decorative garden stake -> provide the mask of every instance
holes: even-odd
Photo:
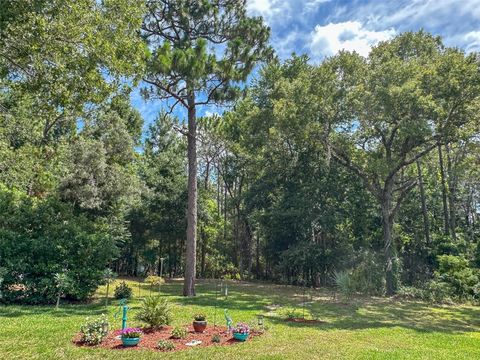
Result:
[[[228,332],[231,332],[232,328],[232,326],[233,322],[231,318],[228,314],[228,310],[226,309],[224,309],[225,319],[226,319],[226,323],[228,330]]]
[[[306,299],[306,291],[304,287],[303,290],[303,296],[302,313],[302,318],[305,319],[305,307],[306,303],[305,305]]]
[[[163,257],[161,258],[160,259],[161,264],[160,269],[160,277],[163,277],[163,268],[164,260],[167,258]]]
[[[216,282],[215,285],[215,297],[214,314],[214,321],[213,319],[214,330],[216,327],[216,316],[218,301],[218,282]]]
[[[258,314],[257,317],[257,324],[263,331],[264,325],[264,315],[262,314]]]

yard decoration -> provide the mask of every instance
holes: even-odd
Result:
[[[235,328],[233,328],[232,332],[234,339],[241,341],[246,341],[250,333],[250,328],[248,324],[244,323],[238,323]]]
[[[259,328],[263,331],[264,329],[264,315],[262,314],[257,314],[257,324]]]
[[[195,332],[200,332],[200,333],[204,332],[207,326],[206,315],[202,313],[197,313],[199,314],[194,315],[193,327],[194,327]]]
[[[193,346],[191,347],[199,345],[203,342],[198,340],[197,340],[193,340],[185,344],[187,346]]]
[[[114,317],[116,320],[121,311],[122,313],[122,330],[126,330],[127,314],[129,308],[127,304],[127,299],[121,299],[119,303],[119,309],[114,315]]]
[[[226,321],[226,325],[228,329],[228,333],[229,332],[232,330],[232,326],[233,322],[231,318],[228,314],[228,310],[226,309],[224,309],[224,312]]]
[[[120,332],[122,343],[123,345],[129,347],[138,345],[139,342],[143,333],[142,332],[139,328],[125,328],[127,329],[122,329],[121,334]]]

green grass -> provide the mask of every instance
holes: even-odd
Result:
[[[100,288],[92,304],[78,305],[64,305],[56,312],[53,306],[0,306],[0,359],[193,359],[429,359],[480,359],[480,309],[472,306],[436,306],[419,302],[402,302],[378,298],[361,298],[346,304],[334,299],[333,294],[327,291],[308,291],[305,317],[322,319],[322,324],[310,325],[286,322],[283,314],[293,310],[302,315],[303,292],[300,288],[266,284],[243,283],[231,284],[229,286],[229,299],[220,298],[217,305],[217,323],[224,324],[223,308],[228,308],[234,322],[252,320],[260,313],[264,314],[269,330],[265,335],[235,346],[196,348],[174,353],[160,353],[152,351],[115,351],[93,348],[80,348],[72,345],[72,339],[86,317],[107,313],[116,328],[120,327],[120,320],[114,320],[113,315],[119,308],[113,304],[106,309],[103,305],[104,288]],[[175,303],[174,326],[189,323],[196,312],[206,312],[210,324],[213,323],[215,308],[215,286],[213,282],[200,282],[197,290],[198,296],[194,298],[181,298],[181,283],[174,281],[161,286],[161,293]],[[129,325],[140,325],[132,318],[139,305],[139,298],[151,293],[149,286],[129,281],[134,287],[135,298],[130,303],[131,308]]]

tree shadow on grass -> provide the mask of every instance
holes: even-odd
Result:
[[[108,313],[108,309],[99,304],[86,304],[82,305],[65,305],[56,310],[54,305],[46,306],[20,305],[9,305],[0,307],[0,318],[4,317],[8,318],[34,316],[44,316],[46,315],[54,317],[84,316],[95,316],[100,315],[103,313]]]
[[[291,327],[314,327],[324,330],[360,330],[378,328],[388,328],[399,327],[424,332],[463,333],[467,332],[480,331],[480,309],[461,307],[430,306],[424,303],[412,302],[391,302],[377,304],[373,303],[357,306],[339,306],[333,303],[327,304],[316,304],[310,312],[315,317],[326,322],[319,324],[309,324],[289,322],[279,316],[267,316],[268,320],[273,323]]]

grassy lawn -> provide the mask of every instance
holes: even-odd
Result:
[[[404,302],[382,299],[359,299],[346,303],[334,299],[333,294],[325,291],[308,291],[305,317],[322,320],[322,324],[310,325],[284,321],[284,314],[293,308],[302,315],[303,291],[299,288],[274,285],[249,283],[233,284],[229,285],[229,299],[222,298],[218,300],[217,322],[224,325],[223,308],[228,308],[234,322],[252,320],[260,313],[265,314],[268,333],[242,344],[221,347],[195,348],[174,353],[162,353],[150,351],[112,351],[101,349],[75,347],[71,341],[86,317],[107,313],[117,329],[121,327],[120,319],[114,321],[113,316],[118,309],[114,302],[107,310],[102,304],[105,288],[99,289],[94,303],[85,305],[64,305],[58,312],[52,307],[9,306],[0,307],[0,359],[219,359],[451,359],[480,359],[480,308],[469,306],[436,306],[418,302]],[[211,282],[199,282],[197,298],[183,298],[177,295],[181,293],[181,283],[173,281],[161,286],[161,293],[175,303],[175,325],[190,323],[194,313],[201,311],[206,313],[212,325],[215,311],[215,285]],[[148,286],[129,281],[134,288],[135,299],[130,302],[132,320],[128,325],[140,325],[132,319],[141,298],[151,292]]]

